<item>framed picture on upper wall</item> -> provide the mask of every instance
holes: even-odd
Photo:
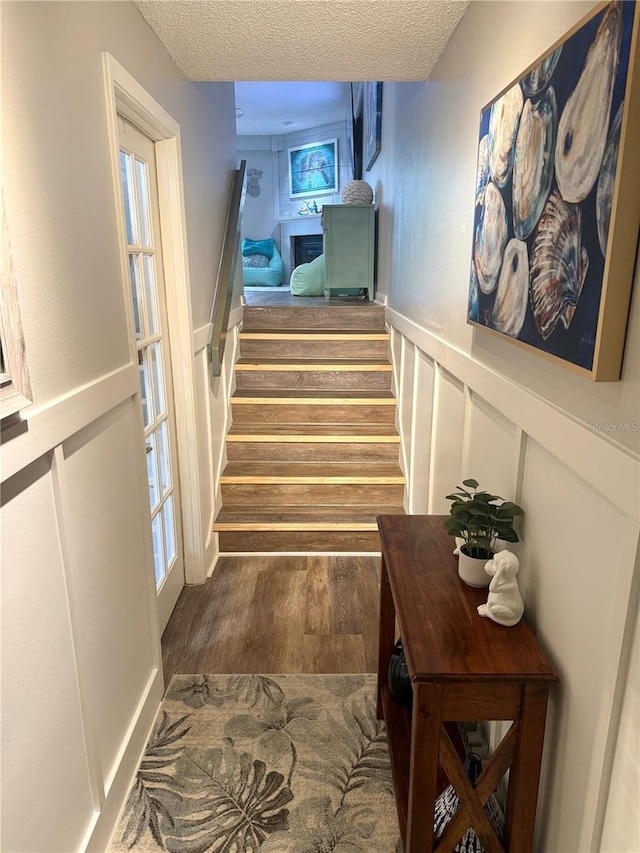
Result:
[[[289,183],[291,198],[307,197],[338,191],[338,139],[333,139],[288,149]]]
[[[468,314],[469,323],[485,328],[596,380],[618,380],[620,376],[640,222],[640,61],[638,55],[639,12],[634,2],[610,2],[598,6],[481,111]]]
[[[365,171],[371,169],[381,149],[382,101],[382,82],[366,82],[364,86],[364,155]]]

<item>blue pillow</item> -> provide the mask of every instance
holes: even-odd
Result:
[[[248,256],[254,254],[266,255],[270,259],[272,258],[274,250],[274,242],[272,238],[261,240],[253,240],[246,238],[242,240],[242,256]]]

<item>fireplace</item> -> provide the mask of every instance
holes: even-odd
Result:
[[[290,264],[292,270],[302,264],[310,262],[323,253],[323,234],[306,234],[304,235],[295,235],[290,237]]]
[[[323,240],[321,214],[316,215],[283,217],[278,220],[280,231],[280,242],[279,247],[284,266],[284,282],[288,283],[293,269],[301,263],[308,262],[321,253],[323,249],[322,244]],[[310,239],[315,243],[315,249],[310,252],[304,251],[302,255],[298,254],[296,259],[295,243],[300,240],[304,241]]]

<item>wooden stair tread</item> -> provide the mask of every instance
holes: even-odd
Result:
[[[244,483],[264,483],[277,482],[283,484],[306,483],[376,483],[380,484],[391,483],[400,484],[404,483],[404,477],[398,465],[393,463],[375,462],[369,465],[361,463],[354,464],[346,462],[304,462],[252,461],[239,460],[228,463],[221,476],[221,484]]]
[[[308,358],[304,359],[286,358],[277,359],[273,358],[265,359],[260,359],[255,358],[241,358],[236,362],[235,369],[239,371],[321,371],[334,372],[338,371],[357,372],[391,372],[392,367],[389,361],[385,359],[335,359],[329,360]]]
[[[251,520],[244,523],[238,522],[216,522],[213,526],[213,532],[271,531],[275,532],[296,531],[302,532],[307,531],[377,531],[377,524],[375,520],[363,520],[348,522],[337,522],[300,521],[278,522],[268,522],[257,520]]]
[[[305,424],[303,430],[301,424],[264,423],[251,423],[253,424],[232,425],[227,435],[227,441],[268,442],[334,442],[378,442],[399,444],[400,439],[394,424],[355,424],[351,425],[331,424]]]
[[[272,388],[262,391],[250,389],[236,389],[231,398],[231,403],[247,404],[289,405],[293,404],[310,405],[326,405],[334,402],[339,405],[383,405],[396,406],[396,401],[391,391],[377,391],[373,393],[369,391],[338,390],[336,391],[318,390],[300,392],[292,389],[278,389],[276,394]]]
[[[275,310],[297,311],[315,314],[331,310],[342,313],[348,312],[362,314],[379,314],[384,313],[384,306],[374,301],[360,300],[352,296],[337,296],[328,301],[321,295],[300,299],[293,300],[288,298],[284,301],[268,301],[256,302],[249,300],[244,303],[244,309],[259,312],[267,312]]]
[[[244,330],[239,333],[239,340],[272,340],[276,339],[291,340],[317,340],[372,341],[389,340],[389,332],[366,332],[338,329],[334,330],[327,328],[321,332],[311,330],[306,332],[296,329]]]

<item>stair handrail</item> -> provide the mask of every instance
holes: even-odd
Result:
[[[233,171],[232,183],[220,261],[210,320],[211,326],[208,348],[212,377],[221,376],[228,324],[239,251],[242,221],[246,191],[246,160],[242,160],[239,168]]]

